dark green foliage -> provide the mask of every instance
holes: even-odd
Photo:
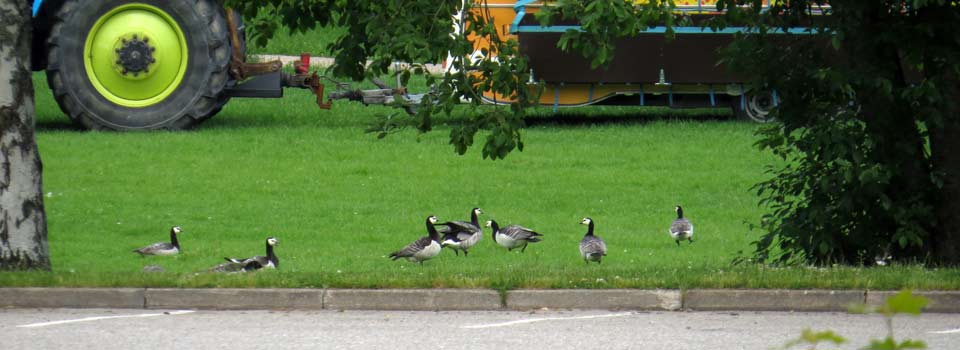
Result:
[[[931,162],[931,154],[945,151],[930,146],[930,133],[941,126],[947,108],[944,87],[955,83],[942,78],[959,67],[941,59],[958,56],[956,43],[931,42],[945,30],[951,30],[956,40],[957,7],[942,1],[890,1],[886,2],[832,1],[827,16],[809,16],[816,1],[793,1],[773,7],[767,12],[735,10],[713,24],[720,26],[736,21],[752,24],[756,30],[742,36],[725,51],[728,67],[752,80],[755,89],[777,89],[781,103],[774,113],[782,123],[760,129],[760,146],[788,160],[787,165],[770,171],[771,178],[755,187],[763,203],[774,210],[762,220],[766,233],[757,243],[756,255],[761,261],[871,264],[879,257],[928,260],[937,240],[943,240],[936,215],[942,175]],[[934,7],[953,14],[953,23],[943,23],[923,16]],[[815,31],[801,35],[784,35],[771,32],[800,24],[808,25]],[[728,5],[755,1],[724,1]]]

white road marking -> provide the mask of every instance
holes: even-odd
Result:
[[[940,331],[931,331],[927,333],[936,334],[945,334],[960,333],[960,328],[955,329]]]
[[[490,324],[476,325],[462,326],[463,329],[474,329],[485,328],[502,327],[530,323],[549,321],[577,320],[586,319],[608,318],[628,316],[635,314],[632,312],[626,312],[626,313],[591,315],[586,316],[564,317],[556,317],[538,318],[519,320]]]
[[[191,310],[182,310],[178,311],[159,313],[130,315],[108,316],[100,316],[69,320],[65,320],[46,322],[21,325],[16,326],[19,328],[30,328],[41,327],[64,324],[71,323],[94,321],[100,320],[122,318],[137,318],[152,317],[168,315],[178,315],[196,312]]]

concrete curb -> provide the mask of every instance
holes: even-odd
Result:
[[[145,290],[141,288],[0,288],[0,307],[15,307],[26,308],[30,307],[49,308],[145,308]]]
[[[960,313],[960,292],[950,291],[914,291],[913,295],[923,296],[929,300],[929,304],[923,310],[924,312],[941,313]],[[872,306],[878,306],[882,304],[885,299],[897,293],[897,291],[868,291],[866,300],[866,304]]]
[[[195,309],[313,309],[319,310],[323,308],[323,290],[319,289],[146,289],[144,307],[152,309],[178,309],[182,308]]]
[[[599,290],[516,290],[507,292],[506,301],[506,307],[513,310],[525,310],[543,308],[596,309],[663,310],[679,310],[682,305],[681,294],[680,290],[649,290],[627,289]]]
[[[821,311],[844,312],[852,303],[877,305],[895,292],[856,290],[766,290],[724,289],[662,290],[620,289],[574,290],[570,289],[548,290],[514,290],[504,293],[487,289],[239,289],[102,288],[0,288],[0,308],[124,308],[147,309],[221,309],[230,310],[253,309],[363,310],[526,310],[543,308],[560,309],[692,310],[697,311],[739,310],[746,311]],[[923,312],[946,313],[960,313],[960,291],[919,291],[914,294],[930,298],[930,304]]]
[[[734,310],[757,311],[846,311],[850,305],[865,303],[866,291],[862,290],[772,290],[714,289],[712,290],[689,290],[684,293],[684,308],[694,310]]]
[[[473,289],[396,289],[376,290],[354,289],[328,289],[325,294],[324,303],[324,308],[341,310],[349,309],[388,310],[498,310],[503,308],[499,293],[493,290]]]

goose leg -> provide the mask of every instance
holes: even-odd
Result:
[[[676,245],[679,247],[680,245],[679,240],[675,240]]]
[[[524,253],[527,246],[527,244],[525,244],[522,246],[521,253]]]
[[[467,256],[468,252],[465,248],[464,250],[464,252],[465,258]]]

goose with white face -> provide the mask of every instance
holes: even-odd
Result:
[[[471,222],[459,221],[450,221],[434,225],[442,226],[438,233],[444,234],[440,241],[441,246],[453,249],[456,255],[459,255],[459,251],[463,251],[465,256],[467,256],[469,249],[478,243],[482,237],[482,230],[479,223],[479,216],[484,212],[479,208],[473,208],[471,211]]]
[[[141,256],[152,255],[174,255],[179,254],[181,250],[178,238],[178,236],[182,231],[181,227],[175,226],[170,229],[170,242],[159,242],[140,248],[134,250],[132,251],[141,255]]]
[[[586,264],[592,261],[598,262],[598,264],[602,262],[602,258],[607,255],[607,248],[603,239],[595,235],[594,231],[595,225],[594,221],[590,218],[583,218],[581,224],[588,226],[588,230],[581,241],[579,247],[580,253]]]
[[[390,254],[389,257],[393,260],[397,260],[403,258],[409,261],[422,264],[425,261],[433,258],[439,254],[441,250],[441,246],[439,240],[439,234],[434,226],[439,220],[433,215],[427,217],[426,224],[428,235],[420,238],[401,249]]]
[[[278,239],[272,236],[266,238],[265,242],[266,250],[266,255],[262,256],[255,256],[247,258],[233,258],[225,257],[228,263],[223,263],[212,268],[210,270],[214,272],[245,272],[256,271],[262,269],[276,269],[279,265],[279,259],[275,252],[275,248],[279,243]]]
[[[531,229],[518,225],[509,225],[501,228],[495,220],[488,220],[485,226],[492,229],[492,237],[495,242],[502,247],[506,248],[510,251],[516,248],[521,248],[521,252],[524,252],[528,244],[541,241],[541,234]]]

